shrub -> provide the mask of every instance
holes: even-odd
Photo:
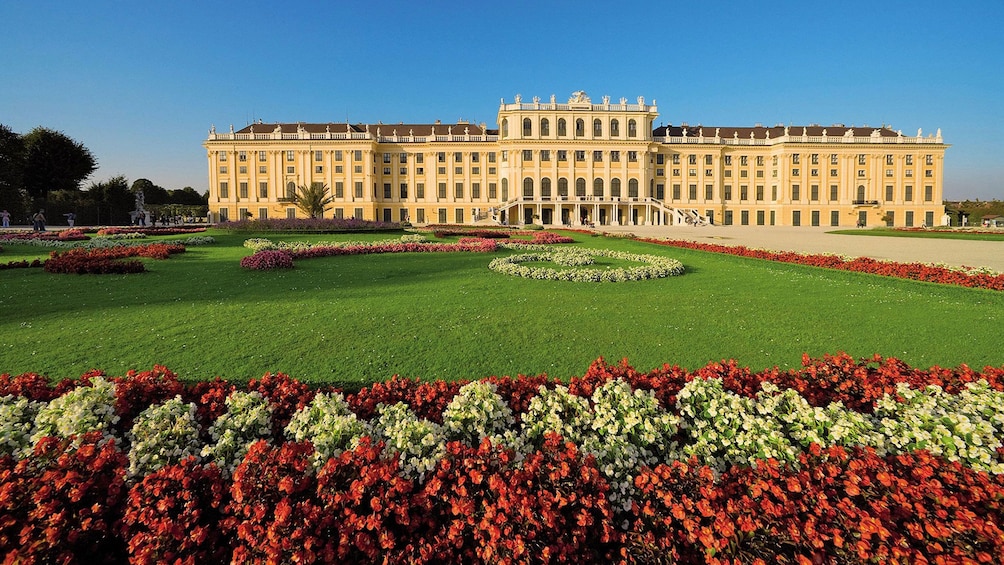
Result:
[[[441,425],[419,417],[402,402],[388,406],[380,405],[377,409],[377,421],[372,423],[375,436],[386,443],[385,456],[390,457],[396,454],[400,457],[401,475],[421,482],[427,473],[432,470],[443,454],[446,441],[444,430]]]
[[[242,268],[253,270],[264,270],[285,269],[294,268],[292,257],[287,251],[263,250],[241,259],[240,264]]]
[[[201,446],[195,404],[185,402],[178,396],[166,402],[150,406],[138,416],[128,435],[131,445],[128,457],[129,461],[128,476],[132,478],[145,476],[166,466],[179,463],[183,460],[199,454]]]
[[[314,446],[314,457],[313,461],[315,468],[319,468],[330,459],[339,456],[344,451],[350,448],[357,439],[371,432],[367,422],[359,419],[350,409],[340,393],[318,393],[312,400],[310,404],[297,411],[292,417],[284,432],[286,438],[295,442],[309,441]]]
[[[90,379],[89,386],[80,386],[53,400],[39,409],[35,419],[31,442],[35,444],[45,437],[69,438],[92,431],[98,431],[105,437],[112,438],[112,429],[119,418],[115,412],[115,403],[116,385],[100,377]]]
[[[227,411],[208,429],[212,443],[202,448],[201,456],[219,466],[224,475],[229,477],[244,457],[251,443],[262,438],[271,438],[272,423],[271,410],[265,398],[258,392],[247,393],[234,390],[225,400]]]

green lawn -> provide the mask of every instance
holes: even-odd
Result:
[[[935,228],[925,231],[906,231],[880,227],[879,228],[848,230],[837,230],[826,233],[846,235],[855,235],[889,237],[923,238],[930,239],[954,239],[988,241],[1004,241],[1004,233],[977,233],[947,229],[939,229]]]
[[[241,246],[245,236],[210,232],[218,241],[163,261],[147,260],[148,274],[103,276],[51,275],[39,269],[0,270],[0,373],[40,372],[54,378],[74,377],[93,367],[112,374],[164,364],[187,381],[221,377],[240,381],[278,370],[304,381],[354,387],[398,374],[409,377],[456,379],[545,372],[560,379],[582,374],[599,355],[613,361],[625,357],[641,371],[666,363],[693,368],[728,357],[753,368],[798,366],[803,352],[815,357],[843,350],[855,356],[896,356],[915,366],[970,364],[976,367],[1004,364],[999,332],[1004,319],[1004,293],[968,289],[762,261],[577,234],[578,245],[665,255],[682,260],[688,271],[681,277],[624,283],[568,283],[522,279],[494,273],[486,268],[493,255],[466,253],[365,255],[302,260],[290,271],[256,272],[240,269],[239,259],[251,252]],[[5,245],[0,262],[46,255],[39,248]],[[306,240],[387,239],[395,234],[297,236]]]

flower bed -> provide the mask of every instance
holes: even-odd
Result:
[[[523,253],[495,259],[488,265],[491,270],[508,275],[544,280],[587,282],[620,282],[658,278],[682,275],[685,271],[683,264],[677,260],[653,255],[640,255],[601,249],[577,248],[573,251]],[[608,269],[577,268],[592,263],[592,257],[604,257],[648,263],[639,267]],[[562,266],[576,268],[556,269],[545,267],[533,267],[520,264],[527,262],[552,262]],[[544,246],[516,245],[506,243],[504,247],[527,249],[548,249]]]
[[[112,378],[95,371],[52,385],[39,375],[0,376],[0,551],[12,562],[58,561],[305,562],[621,562],[740,563],[995,562],[1004,552],[1004,454],[999,431],[1004,424],[1004,368],[913,369],[893,358],[854,359],[841,355],[806,361],[800,369],[754,372],[725,361],[692,371],[667,365],[646,373],[600,360],[566,386],[545,377],[491,378],[469,384],[394,379],[346,396],[331,390],[313,391],[285,375],[268,375],[240,389],[218,380],[186,387],[166,368]]]
[[[97,249],[73,249],[63,252],[53,251],[44,265],[45,272],[69,274],[118,274],[144,272],[146,267],[138,260],[124,261],[119,260],[128,257],[145,257],[159,259],[166,259],[172,254],[184,252],[185,246],[178,244],[155,243],[141,246],[120,246]]]
[[[1004,274],[992,272],[984,269],[966,267],[960,268],[919,263],[900,263],[878,260],[865,257],[849,258],[824,254],[805,254],[787,251],[773,251],[749,248],[744,246],[732,246],[676,240],[650,239],[640,238],[639,241],[669,246],[782,262],[917,280],[921,281],[995,290],[1004,290]]]
[[[259,219],[223,222],[216,224],[218,228],[230,231],[241,232],[289,232],[312,233],[331,233],[361,231],[384,231],[401,229],[401,224],[397,223],[365,220],[350,218],[335,218],[331,219],[315,218],[309,219],[269,218],[267,219]]]
[[[149,236],[160,236],[189,234],[205,232],[207,228],[201,227],[177,227],[173,228],[165,227],[160,228],[150,227],[134,227],[108,227],[97,229],[97,235],[102,236],[126,234],[139,234]]]
[[[244,246],[255,250],[254,254],[241,260],[241,266],[248,269],[263,270],[278,268],[292,268],[293,259],[302,259],[348,255],[355,255],[387,253],[424,252],[491,252],[497,250],[497,245],[493,240],[478,238],[462,238],[456,243],[430,243],[425,241],[423,236],[413,234],[403,236],[399,239],[373,242],[326,242],[316,243],[294,242],[280,242],[276,243],[264,238],[253,238],[245,241]],[[281,253],[289,258],[289,264],[279,256]],[[267,257],[255,258],[261,253],[268,253]]]

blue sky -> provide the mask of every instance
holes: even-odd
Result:
[[[310,2],[90,2],[7,0],[0,3],[0,122],[23,134],[37,125],[62,131],[91,149],[101,167],[84,185],[122,173],[131,181],[145,177],[164,187],[207,189],[207,164],[201,144],[212,124],[224,131],[253,120],[335,122],[453,122],[462,118],[494,127],[499,99],[566,97],[582,89],[593,97],[657,99],[661,122],[735,126],[801,124],[889,125],[909,135],[941,129],[947,143],[945,198],[1004,199],[1004,14],[1004,1],[731,2],[723,1],[588,2],[450,2],[430,1]]]

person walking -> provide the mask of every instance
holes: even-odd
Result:
[[[2,227],[7,229],[10,225],[10,213],[4,208],[0,213],[0,219],[2,219]]]
[[[33,231],[44,232],[45,230],[45,224],[46,220],[44,214],[44,209],[40,209],[37,213],[34,214],[32,218],[33,222]]]
[[[74,227],[75,219],[75,213],[71,212],[66,214],[65,214],[67,221],[69,227],[72,228]]]

